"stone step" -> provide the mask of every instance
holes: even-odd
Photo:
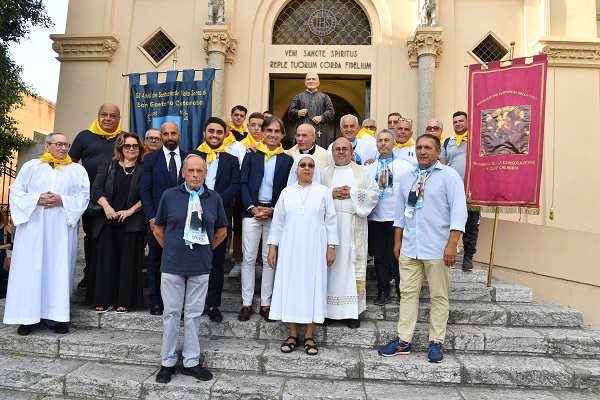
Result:
[[[341,348],[325,348],[315,357],[296,351],[290,354],[282,354],[274,343],[259,347],[261,355],[253,356],[253,345],[228,349],[222,348],[205,357],[204,365],[213,371],[216,379],[204,383],[176,372],[171,383],[163,385],[154,382],[159,366],[134,365],[105,361],[88,361],[14,354],[0,354],[0,388],[40,394],[88,398],[155,399],[219,398],[344,398],[419,398],[429,393],[435,398],[488,398],[474,396],[492,395],[496,398],[522,398],[527,393],[539,393],[526,390],[512,391],[511,388],[552,389],[544,392],[550,398],[575,398],[562,396],[568,393],[584,399],[588,393],[580,390],[596,391],[600,389],[598,367],[587,360],[557,360],[541,357],[473,355],[446,355],[443,364],[427,363],[426,353],[416,352],[410,355],[387,358],[382,357],[372,350],[353,351]],[[515,397],[502,397],[504,393],[514,393]],[[423,386],[445,384],[444,388]],[[468,397],[459,397],[465,389]],[[257,365],[262,370],[253,372]],[[496,390],[487,392],[490,386]]]
[[[112,313],[104,314],[100,320],[101,330],[96,327],[72,326],[70,334],[56,335],[42,324],[38,325],[31,335],[23,337],[17,335],[15,326],[4,326],[0,331],[0,351],[7,353],[26,354],[65,358],[80,358],[128,363],[152,365],[156,363],[162,340],[162,318],[133,312],[123,315]],[[444,349],[449,352],[463,353],[529,355],[572,358],[600,358],[600,328],[587,327],[566,329],[457,325],[449,324]],[[246,348],[264,347],[265,342],[281,343],[288,335],[288,325],[280,322],[266,322],[255,315],[248,322],[241,322],[232,314],[225,314],[223,323],[213,323],[206,316],[202,317],[200,330],[206,350],[210,352],[214,345],[228,349],[242,346]],[[351,330],[341,323],[335,323],[327,327],[316,325],[314,332],[315,339],[325,347],[344,346],[354,349],[375,349],[384,345],[397,335],[397,323],[389,321],[363,321],[359,329]],[[429,324],[418,322],[413,340],[413,348],[418,351],[427,351]],[[300,327],[300,338],[305,333]]]

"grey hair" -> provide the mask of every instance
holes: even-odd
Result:
[[[46,144],[51,144],[52,142],[52,137],[56,135],[61,135],[66,137],[63,133],[57,132],[52,132],[54,133],[50,133],[45,136],[44,140]]]
[[[351,114],[347,114],[343,116],[342,116],[340,120],[340,128],[342,127],[342,123],[343,119],[348,118],[346,117],[351,117],[355,120],[357,127],[360,125],[358,118],[355,115]]]
[[[205,168],[206,166],[206,161],[200,156],[196,154],[189,154],[188,157],[187,155],[183,161],[181,169],[184,169],[189,159],[195,158],[199,158],[204,162]]]
[[[159,134],[161,133],[160,129],[156,128],[151,128],[147,130],[145,134],[145,138],[151,131],[155,131],[159,133]]]
[[[109,103],[105,103],[101,105],[98,110],[98,114],[100,114],[103,108],[107,106],[112,106],[116,108],[118,116],[120,117],[120,110],[116,105]]]
[[[375,139],[377,140],[382,133],[387,133],[391,135],[392,141],[395,137],[395,133],[388,129],[382,129],[376,134]]]
[[[376,125],[376,120],[372,118],[368,118],[364,120],[363,121],[363,127],[365,123],[369,121],[374,123],[375,127]]]
[[[438,123],[441,129],[443,130],[443,125],[442,121],[441,121],[437,119],[432,119],[428,121],[427,124],[429,124],[429,122],[434,122]]]

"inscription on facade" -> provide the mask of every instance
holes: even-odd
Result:
[[[283,56],[277,59],[273,57],[268,64],[271,69],[283,70],[288,69],[300,69],[304,70],[325,69],[358,70],[371,70],[373,67],[371,61],[362,61],[370,58],[367,53],[363,54],[358,50],[351,50],[311,49],[283,49]]]

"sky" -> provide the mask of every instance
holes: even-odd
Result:
[[[36,27],[32,28],[30,34],[27,39],[23,39],[19,44],[14,44],[11,46],[12,58],[15,63],[23,67],[23,71],[21,77],[26,84],[31,87],[34,92],[40,96],[56,103],[60,67],[60,63],[56,58],[57,54],[52,48],[52,41],[48,36],[57,33],[64,34],[66,23],[68,0],[44,0],[43,2],[46,7],[48,14],[54,23],[54,27],[49,29],[43,29]]]

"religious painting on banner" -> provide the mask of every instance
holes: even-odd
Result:
[[[180,146],[184,151],[190,152],[196,149],[204,140],[202,133],[205,121],[212,116],[212,90],[215,73],[215,68],[203,68],[202,73],[202,80],[195,80],[196,71],[192,69],[184,70],[181,81],[176,80],[180,71],[173,70],[167,71],[165,83],[158,83],[158,72],[136,73],[129,73],[130,95],[130,131],[138,133],[142,138],[150,127],[159,129],[164,122],[173,122],[177,124],[181,133]],[[146,75],[146,85],[140,84],[140,75]]]
[[[470,137],[468,143],[467,162],[465,174],[465,187],[469,208],[477,207],[483,211],[522,212],[533,214],[539,214],[539,199],[542,168],[547,60],[546,55],[538,55],[529,63],[526,58],[514,59],[511,66],[501,66],[499,61],[489,63],[486,69],[479,64],[471,65],[469,69],[469,125]]]

